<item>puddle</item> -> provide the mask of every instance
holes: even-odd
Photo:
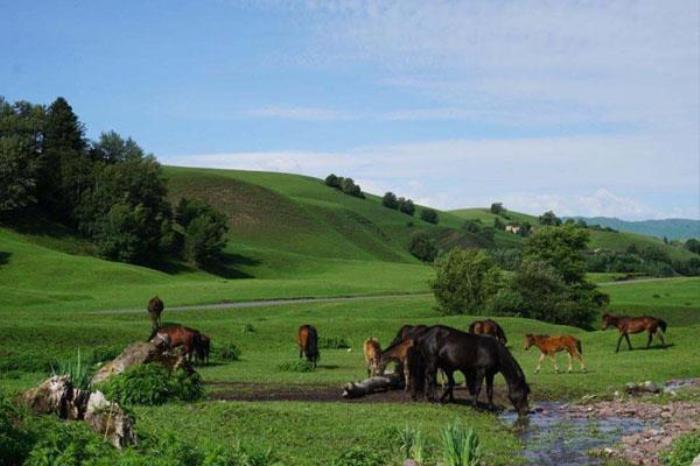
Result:
[[[604,463],[604,459],[589,455],[588,452],[593,449],[600,449],[614,445],[619,442],[622,436],[636,433],[651,427],[650,423],[634,417],[613,417],[589,419],[568,411],[565,403],[555,402],[543,402],[536,405],[537,412],[530,415],[524,425],[517,421],[517,415],[513,412],[502,413],[500,418],[509,424],[517,427],[519,436],[525,447],[523,454],[528,465],[598,465]]]

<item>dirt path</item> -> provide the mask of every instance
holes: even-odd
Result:
[[[213,310],[242,309],[264,307],[296,305],[297,304],[322,303],[349,302],[379,299],[387,299],[410,298],[432,296],[432,293],[404,293],[402,294],[366,295],[323,297],[309,297],[259,300],[236,302],[226,302],[210,304],[199,304],[179,306],[169,306],[166,308],[167,312],[179,312],[195,310]],[[121,314],[144,313],[146,309],[115,309],[111,310],[92,311],[88,314]]]

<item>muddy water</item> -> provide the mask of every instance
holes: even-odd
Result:
[[[557,402],[543,402],[537,404],[535,412],[529,416],[526,424],[520,424],[515,413],[509,412],[501,414],[501,419],[515,428],[525,446],[524,454],[527,465],[590,465],[603,464],[603,460],[587,453],[593,449],[601,449],[617,444],[622,436],[642,431],[651,425],[640,419],[632,417],[608,417],[604,419],[587,419],[567,412],[566,404]]]

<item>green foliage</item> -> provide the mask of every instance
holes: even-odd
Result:
[[[325,179],[325,184],[328,186],[335,188],[340,188],[340,184],[339,179],[335,174],[329,174]]]
[[[382,457],[379,453],[360,447],[352,447],[341,454],[334,460],[331,462],[331,466],[382,466],[386,464],[385,458]]]
[[[30,448],[31,436],[21,425],[22,414],[19,410],[1,390],[0,393],[0,465],[9,465],[18,464],[20,460],[26,456]]]
[[[219,352],[219,356],[222,360],[227,361],[238,361],[240,358],[241,352],[239,348],[234,343],[230,342],[222,346]]]
[[[562,224],[562,220],[556,216],[554,212],[550,210],[541,215],[538,219],[540,225],[549,226],[559,226]]]
[[[482,458],[478,435],[471,429],[465,428],[459,421],[455,421],[447,426],[444,430],[442,436],[443,457],[445,466],[478,466]]]
[[[355,184],[354,180],[352,178],[338,177],[334,174],[330,174],[325,180],[326,185],[334,188],[339,190],[348,195],[364,199],[365,197],[359,185]]]
[[[672,444],[670,451],[662,455],[663,464],[667,466],[689,466],[693,461],[696,456],[700,455],[700,433],[696,432],[692,432],[675,439]]]
[[[278,365],[277,369],[282,372],[298,372],[302,373],[313,372],[315,368],[313,364],[305,359],[299,359],[292,361],[286,361]]]
[[[195,263],[203,265],[218,261],[226,245],[228,229],[228,221],[225,215],[204,201],[195,199],[191,200],[182,197],[178,204],[175,217],[177,222],[184,230],[184,254],[185,258]]]
[[[522,258],[521,250],[517,248],[492,248],[488,252],[495,264],[502,268],[502,269],[511,271],[516,270],[520,265]]]
[[[352,347],[345,338],[341,337],[320,337],[318,341],[318,349],[346,349]]]
[[[108,398],[114,400],[123,405],[137,404],[142,405],[159,405],[174,399],[185,401],[192,401],[202,397],[203,391],[201,377],[196,373],[189,375],[182,370],[177,370],[172,373],[160,365],[153,363],[133,366],[123,373],[111,377],[99,386]]]
[[[432,289],[441,311],[446,314],[481,314],[485,311],[484,305],[498,290],[502,281],[500,269],[494,265],[487,253],[483,251],[473,249],[467,250],[454,249],[436,262],[436,277],[432,284]]]
[[[410,216],[413,216],[415,212],[415,205],[411,199],[407,199],[403,197],[399,197],[398,201],[399,207],[399,211]]]
[[[499,217],[495,217],[497,218],[494,218],[493,227],[498,230],[504,231],[506,227],[506,225]]]
[[[426,458],[425,453],[425,439],[421,431],[418,429],[411,427],[407,424],[403,429],[397,429],[397,435],[399,444],[399,448],[403,459],[412,459],[420,465],[423,464]]]
[[[585,259],[584,255],[589,237],[588,231],[570,225],[559,227],[545,227],[538,230],[527,240],[523,254],[523,259],[528,259],[545,261],[558,271],[566,283],[577,283],[583,280],[585,273]]]
[[[89,389],[91,377],[91,372],[88,361],[87,363],[81,356],[80,348],[78,350],[76,359],[67,359],[60,361],[54,371],[54,375],[69,375],[72,385],[76,388],[85,390]]]
[[[429,223],[436,224],[439,222],[439,216],[437,211],[433,209],[429,208],[424,208],[421,210],[421,214],[420,216],[422,220]]]
[[[385,207],[396,210],[398,209],[399,205],[397,197],[395,194],[391,192],[386,192],[382,199],[382,205]]]
[[[434,240],[425,232],[417,232],[412,237],[408,248],[410,253],[415,257],[425,262],[433,262],[437,256],[438,250]]]
[[[492,203],[490,207],[490,211],[491,213],[496,215],[500,215],[506,212],[505,208],[501,202],[495,202],[497,203]]]
[[[700,254],[700,240],[694,238],[690,238],[684,243],[684,247],[688,250],[696,254]]]

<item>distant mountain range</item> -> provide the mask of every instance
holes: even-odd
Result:
[[[665,237],[671,240],[677,239],[684,240],[690,238],[700,238],[700,220],[684,219],[671,219],[655,220],[633,221],[627,221],[616,218],[600,217],[573,217],[577,219],[581,218],[589,224],[598,224],[605,227],[609,227],[616,230],[654,236],[661,238]]]

